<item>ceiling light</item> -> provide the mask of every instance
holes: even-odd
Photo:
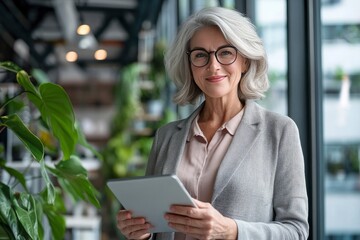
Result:
[[[89,34],[90,30],[91,30],[89,25],[85,24],[80,24],[82,25],[79,25],[77,29],[77,33],[80,35],[85,35]]]
[[[103,49],[100,49],[96,51],[94,55],[94,58],[97,60],[105,60],[107,56],[107,51]]]
[[[66,53],[66,57],[65,55],[67,61],[70,62],[74,62],[78,59],[78,55],[77,52],[73,51],[70,51]]]

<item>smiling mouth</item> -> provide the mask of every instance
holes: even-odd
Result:
[[[220,76],[211,76],[206,78],[207,81],[212,82],[218,82],[224,79],[226,76],[222,76],[218,75]]]

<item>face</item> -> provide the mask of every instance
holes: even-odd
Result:
[[[217,26],[207,26],[198,30],[190,40],[190,51],[196,49],[202,49],[208,52],[212,52],[206,65],[201,67],[197,67],[190,63],[191,69],[194,80],[197,85],[203,92],[207,98],[234,98],[238,99],[238,95],[237,91],[242,73],[246,71],[246,60],[236,51],[234,52],[228,51],[232,48],[226,48],[223,52],[224,46],[230,46]],[[230,54],[237,54],[236,59],[233,63],[229,64],[226,59]],[[204,55],[200,53],[195,56],[200,61]],[[222,63],[227,63],[228,65],[225,65],[218,62],[215,55],[216,50],[218,58]]]

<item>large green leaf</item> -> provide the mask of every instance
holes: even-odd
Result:
[[[49,126],[52,130],[55,137],[59,140],[62,151],[64,155],[64,159],[69,159],[71,154],[74,152],[75,148],[78,138],[77,132],[75,128],[75,116],[72,105],[68,96],[64,89],[60,86],[52,83],[45,83],[40,85],[39,90],[43,101],[43,105],[39,109],[43,116],[47,116],[47,122]]]
[[[19,117],[18,115],[14,114],[6,116],[4,116],[0,117],[0,126],[2,125],[6,126],[12,130],[23,143],[26,148],[31,152],[35,159],[39,161],[43,158],[44,154],[44,149],[43,145],[38,137],[33,134],[25,125]]]
[[[43,208],[43,203],[42,198],[39,194],[38,196],[36,196],[35,206],[35,210],[38,217],[37,218],[38,222],[37,227],[38,225],[38,234],[40,239],[44,239],[44,235],[43,220],[44,213]]]
[[[11,71],[16,73],[21,70],[21,68],[12,62],[8,61],[3,61],[5,62],[0,62],[0,68],[7,69],[5,70]]]
[[[8,225],[11,230],[13,235],[15,239],[26,239],[23,235],[27,235],[23,228],[22,227],[19,223],[17,216],[12,206],[14,205],[14,201],[16,201],[13,196],[13,193],[9,187],[1,182],[0,183],[0,211],[1,219],[5,220],[7,222],[3,222]]]
[[[3,240],[15,240],[13,236],[12,237],[11,229],[8,228],[8,226],[0,224],[0,239]]]
[[[35,201],[32,195],[25,193],[21,193],[19,198],[18,199],[17,203],[15,200],[14,202],[15,207],[15,211],[20,222],[27,233],[31,238],[32,239],[39,239],[38,230],[38,218],[36,212],[36,206]]]
[[[82,167],[81,162],[79,158],[75,156],[71,156],[70,160],[61,161],[53,168],[48,167],[49,170],[58,177],[58,180],[63,189],[72,196],[75,201],[77,201],[81,199],[85,201],[89,202],[98,208],[101,208],[97,198],[98,193],[91,183],[88,178],[86,169]]]
[[[44,83],[39,86],[39,90],[37,90],[30,80],[29,75],[24,71],[19,71],[17,74],[18,83],[24,88],[27,93],[29,99],[39,110],[42,117],[52,131],[55,137],[59,140],[64,159],[68,159],[75,149],[78,138],[77,132],[75,128],[75,116],[71,102],[65,90],[59,85],[51,83]]]
[[[87,177],[87,170],[82,166],[81,161],[77,156],[73,155],[69,161],[61,161],[57,164],[55,165],[56,169],[62,172],[62,174],[69,175],[74,175],[74,176],[78,175],[82,175],[86,177]]]

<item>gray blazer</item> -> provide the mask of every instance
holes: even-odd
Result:
[[[307,219],[308,215],[308,202],[305,182],[304,161],[297,126],[290,118],[266,110],[253,101],[248,99],[245,105],[244,114],[226,154],[218,170],[211,202],[212,206],[224,215],[235,220],[238,227],[238,239],[246,240],[271,239],[277,240],[286,239],[307,239],[309,230]],[[182,156],[191,123],[201,109],[201,105],[188,118],[170,123],[158,129],[153,144],[146,171],[146,175],[158,175],[175,173]],[[173,239],[173,233],[163,233],[152,236],[156,239]]]

